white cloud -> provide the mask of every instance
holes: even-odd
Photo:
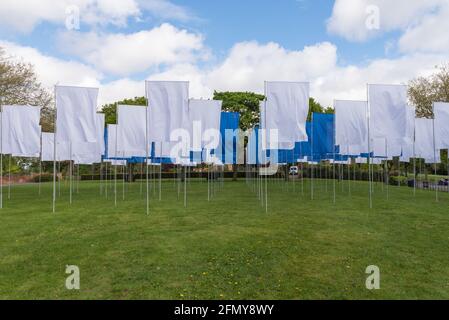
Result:
[[[397,59],[379,59],[371,61],[362,66],[351,65],[343,67],[337,64],[337,48],[332,44],[326,42],[307,47],[300,51],[288,51],[274,43],[260,44],[253,42],[236,44],[225,61],[220,65],[205,74],[202,83],[207,87],[218,90],[223,90],[253,91],[263,93],[264,80],[303,81],[311,82],[311,94],[319,101],[325,105],[331,105],[334,99],[359,99],[366,100],[366,83],[390,83],[394,84],[405,83],[417,76],[427,75],[434,71],[434,66],[443,63],[448,56],[441,54],[419,54],[407,55]]]
[[[167,0],[56,0],[0,0],[0,25],[9,29],[25,33],[31,32],[39,23],[48,22],[64,27],[67,16],[66,9],[73,6],[79,7],[80,13],[80,21],[82,25],[94,26],[111,24],[117,26],[125,26],[130,18],[140,18],[144,12],[150,15],[167,19],[173,19],[185,21],[190,19],[194,16],[185,8],[174,4]]]
[[[91,64],[100,70],[109,73],[117,75],[129,75],[137,72],[141,73],[151,68],[156,68],[164,64],[175,64],[195,61],[199,58],[204,58],[208,51],[203,44],[203,39],[201,35],[190,33],[185,30],[180,30],[169,24],[162,24],[161,26],[148,30],[130,34],[114,34],[82,33],[71,32],[63,33],[60,37],[60,47],[68,53],[76,55],[85,61]]]
[[[0,41],[0,47],[4,48],[7,55],[15,58],[27,63],[31,63],[34,67],[35,71],[38,76],[41,83],[46,87],[50,88],[57,84],[88,86],[98,86],[102,78],[102,74],[94,69],[84,64],[74,61],[68,61],[45,55],[33,48],[17,45],[17,44],[5,41]]]
[[[399,47],[402,52],[414,52],[418,51],[425,52],[444,52],[449,53],[449,37],[448,33],[449,29],[449,1],[447,1],[445,5],[439,10],[424,17],[420,23],[407,29],[406,31],[399,40]]]
[[[353,41],[363,41],[380,33],[398,30],[404,30],[420,23],[423,18],[440,10],[442,6],[447,5],[447,0],[382,0],[336,0],[333,9],[332,15],[327,22],[327,28],[330,33],[338,35]],[[366,23],[370,16],[369,6],[376,6],[379,10],[379,29],[374,29],[368,28]]]
[[[228,90],[264,92],[264,81],[276,80],[295,81],[309,81],[311,85],[311,94],[324,105],[331,105],[334,99],[366,99],[366,83],[406,83],[416,76],[427,75],[434,71],[434,66],[444,62],[448,56],[444,54],[418,53],[405,55],[396,59],[376,59],[362,66],[338,66],[337,46],[326,42],[307,47],[299,51],[289,51],[275,43],[260,44],[256,42],[237,43],[222,62],[209,68],[201,67],[194,63],[175,63],[162,72],[148,73],[147,80],[190,80],[191,97],[200,98],[210,98],[215,90],[223,91]],[[61,84],[100,87],[99,105],[127,98],[144,95],[144,80],[124,78],[113,81],[105,81],[101,73],[83,63],[67,61],[44,55],[37,50],[29,47],[24,47],[8,42],[0,42],[0,46],[4,47],[10,55],[16,55],[35,65],[36,71],[43,84],[50,88],[58,82]]]
[[[307,81],[330,71],[336,65],[337,59],[337,48],[328,42],[306,47],[301,51],[289,51],[283,48],[276,43],[270,43],[262,45],[255,42],[244,42],[237,44],[233,47],[225,61],[207,75],[207,81],[214,89],[221,90],[248,90],[261,92],[263,90],[264,80],[271,80],[294,81]]]

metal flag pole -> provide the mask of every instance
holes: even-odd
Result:
[[[122,189],[122,199],[124,202],[125,198],[125,186],[126,180],[125,182],[126,176],[126,165],[123,165],[122,168],[122,178],[123,182]],[[125,155],[123,151],[123,158],[125,158]]]
[[[39,197],[41,194],[41,186],[42,166],[42,133],[41,131],[40,142],[40,147],[39,164]]]
[[[100,172],[99,170],[100,176],[100,195],[104,194],[103,193],[103,157],[102,157],[100,165]]]
[[[0,209],[3,209],[3,109],[2,105],[3,101],[2,97],[0,97]]]
[[[314,167],[313,163],[314,159],[313,160],[314,144],[314,129],[313,122],[314,116],[313,118],[313,113],[312,111],[311,118],[311,162],[310,160],[311,166],[311,200],[314,200]]]
[[[108,170],[108,163],[106,160],[105,165],[105,196],[107,200],[108,198],[108,190],[109,186],[108,179],[109,181]]]
[[[11,161],[12,155],[9,156],[8,173],[8,200],[12,199],[11,198]]]
[[[387,194],[387,200],[389,200],[389,180],[388,163],[388,141],[386,136],[385,141],[385,155],[386,159],[385,164],[386,170],[386,174],[385,178]]]
[[[72,156],[72,144],[73,143],[69,142],[70,162],[69,160],[69,191],[70,195],[69,196],[69,201],[71,205],[72,203],[72,183],[73,177],[72,179],[73,173]]]
[[[333,125],[333,200],[334,206],[336,203],[336,181],[335,170],[336,152],[336,118],[334,118]],[[335,100],[334,102],[334,107],[335,105]]]
[[[186,209],[187,205],[187,171],[185,166],[184,168],[184,206]]]
[[[60,177],[62,176],[61,167],[61,163],[62,162],[58,161],[58,175],[59,173],[58,180],[58,197],[62,196],[61,195],[61,179]]]
[[[80,171],[80,164],[76,164],[77,170],[77,184],[76,186],[77,190],[76,188],[77,192],[75,193],[79,194],[79,186],[81,178]]]
[[[162,158],[159,165],[159,201],[163,200],[162,199]],[[161,146],[161,151],[162,149],[162,141],[160,144]]]
[[[351,162],[351,158],[349,156],[349,145],[347,146],[348,160],[348,182],[349,194],[350,198],[352,196],[351,189],[351,172],[350,168]]]
[[[116,208],[117,206],[117,169],[118,163],[115,163],[114,168],[114,202]],[[117,133],[118,130],[117,129],[118,125],[116,125],[115,128],[115,153],[115,160],[113,161],[117,161],[117,142],[118,138]]]
[[[436,179],[437,173],[437,164],[436,149],[435,130],[435,119],[434,104],[433,102],[432,108],[433,116],[432,121],[433,139],[433,144],[434,162],[434,173]],[[440,201],[439,200],[438,186],[438,182],[437,181],[435,185],[436,195],[436,202]]]
[[[208,192],[208,201],[210,201],[210,164],[208,164],[207,167],[207,176],[208,186],[207,184]]]
[[[140,196],[142,196],[143,192],[143,161],[140,166]]]
[[[146,113],[146,130],[145,134],[146,154],[145,164],[146,168],[146,214],[148,215],[150,214],[150,210],[149,203],[150,205],[149,198],[149,180],[148,182],[149,173],[148,169],[149,151],[149,104],[147,88],[147,84],[145,84],[145,92],[147,108]]]
[[[265,212],[268,213],[268,164],[267,153],[266,150],[264,154],[265,160]],[[265,124],[265,138],[266,148],[268,151],[268,135],[266,126]],[[266,116],[267,114],[266,102],[265,100],[264,106],[265,110],[264,115],[265,119],[264,120],[266,125],[267,122]],[[266,88],[265,90],[265,98],[266,96]],[[266,87],[266,83],[265,81],[265,85]]]
[[[372,190],[371,169],[371,141],[370,114],[370,108],[369,89],[369,85],[367,85],[367,96],[368,100],[367,105],[367,121],[368,141],[368,168],[369,188],[369,206],[371,210],[373,206],[372,203]]]
[[[53,200],[52,204],[53,208],[53,213],[57,212],[56,211],[56,159],[57,145],[56,147],[57,141],[57,106],[56,89],[56,85],[54,88],[55,101],[55,105],[54,126],[54,150],[53,173]]]

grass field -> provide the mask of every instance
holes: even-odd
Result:
[[[193,182],[188,185],[188,206],[184,209],[182,193],[179,201],[176,184],[165,180],[161,200],[151,191],[151,215],[145,215],[145,201],[140,192],[140,183],[129,185],[123,202],[121,184],[118,185],[118,204],[114,206],[112,188],[108,191],[109,199],[101,195],[98,183],[83,182],[69,206],[67,186],[63,185],[57,203],[57,214],[51,214],[51,184],[45,184],[39,197],[37,185],[13,186],[10,201],[5,187],[4,208],[0,212],[0,299],[419,299],[449,299],[449,195],[441,194],[437,204],[434,192],[418,190],[415,198],[410,188],[389,187],[389,201],[386,189],[379,184],[375,186],[372,211],[368,209],[368,184],[361,182],[352,182],[350,196],[347,182],[337,184],[337,204],[333,204],[332,181],[315,181],[315,200],[311,200],[309,182],[288,183],[269,182],[269,212],[265,213],[256,194],[244,181],[236,182],[227,181],[211,201],[207,202],[207,183]],[[81,291],[70,291],[65,288],[65,265],[78,265],[81,275]],[[381,290],[370,291],[365,288],[365,268],[370,265],[378,265],[381,272]]]

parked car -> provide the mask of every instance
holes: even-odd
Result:
[[[290,166],[289,175],[298,175],[299,171],[298,167],[296,166],[292,166],[291,168]]]

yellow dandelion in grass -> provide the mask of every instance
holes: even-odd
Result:
[[[222,294],[220,294],[220,298],[223,298],[225,296]]]
[[[205,276],[209,273],[206,272],[203,272],[202,275]]]
[[[184,296],[181,292],[180,297],[184,297]]]

